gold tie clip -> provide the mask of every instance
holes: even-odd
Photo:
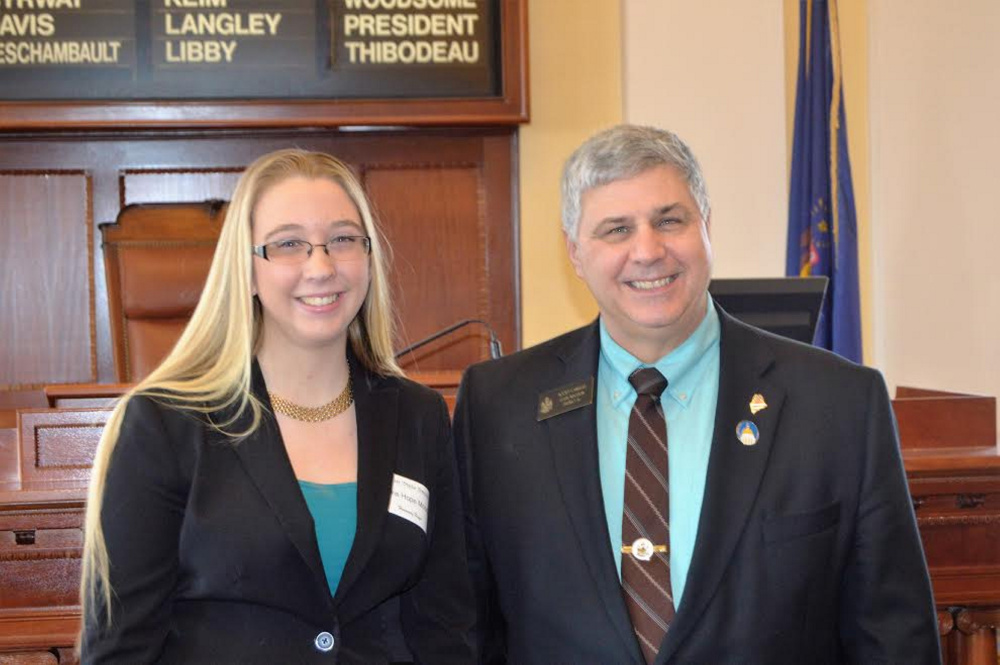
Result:
[[[669,550],[666,545],[652,545],[652,550],[655,552],[665,553]],[[633,545],[622,545],[621,549],[621,553],[631,555],[633,551]]]

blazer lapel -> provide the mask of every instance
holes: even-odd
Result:
[[[384,384],[379,377],[370,374],[361,367],[360,361],[351,353],[351,369],[358,433],[358,490],[357,531],[334,600],[335,605],[339,605],[350,588],[362,572],[380,540],[387,514],[392,486],[398,440],[398,389]]]
[[[326,579],[319,552],[312,518],[297,481],[275,420],[263,377],[256,359],[252,367],[252,391],[267,409],[258,428],[250,436],[236,444],[234,450],[241,463],[271,508],[288,536],[316,578],[318,584],[326,585]],[[239,426],[247,426],[250,420],[246,419]]]
[[[657,663],[666,663],[679,644],[696,625],[719,584],[742,534],[759,489],[773,443],[785,394],[784,390],[765,379],[765,373],[775,360],[758,332],[736,321],[719,308],[721,326],[719,394],[704,497],[697,538],[683,598],[657,658]],[[759,438],[755,445],[743,445],[737,437],[736,426],[745,419],[757,425]],[[750,401],[756,393],[762,395],[768,407],[755,414],[750,413]]]
[[[564,364],[564,374],[550,386],[541,386],[542,392],[580,381],[593,379],[595,383],[594,401],[588,405],[545,420],[541,424],[548,436],[558,483],[571,522],[579,541],[578,551],[582,554],[609,618],[635,662],[641,662],[642,658],[624,601],[613,557],[611,553],[600,480],[596,424],[596,384],[600,338],[596,323],[585,329],[578,345],[566,348],[560,357]]]

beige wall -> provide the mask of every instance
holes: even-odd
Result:
[[[994,0],[968,0],[946,4],[935,0],[880,0],[870,3],[871,54],[870,58],[872,186],[875,360],[892,383],[1000,395],[1000,279],[996,265],[1000,246],[1000,223],[995,196],[1000,175],[1000,130],[997,123],[1000,116],[1000,4]]]
[[[590,134],[621,121],[621,41],[619,0],[529,0],[529,49],[531,122],[520,130],[520,228],[523,346],[529,346],[589,322],[596,316],[596,307],[567,260],[560,225],[559,202],[559,178],[563,160]]]
[[[677,132],[692,148],[701,162],[713,206],[711,231],[715,262],[714,275],[723,277],[778,276],[783,275],[787,211],[784,48],[783,16],[779,2],[735,2],[731,0],[625,0],[623,7],[625,116],[628,122],[656,125]]]

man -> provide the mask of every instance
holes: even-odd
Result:
[[[708,292],[712,262],[708,199],[700,168],[687,146],[669,131],[622,125],[592,137],[569,158],[563,174],[563,223],[570,260],[600,306],[598,322],[507,358],[470,368],[463,379],[454,427],[466,505],[470,563],[479,598],[479,636],[483,662],[550,665],[568,663],[823,665],[838,663],[922,665],[941,662],[930,585],[911,506],[886,388],[878,372],[739,323],[713,304]]]

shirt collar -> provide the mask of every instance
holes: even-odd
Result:
[[[668,388],[663,392],[680,405],[686,408],[701,385],[701,361],[709,350],[718,345],[720,338],[720,321],[710,294],[707,299],[706,314],[696,330],[679,346],[653,364],[668,381]],[[620,407],[626,400],[631,404],[635,399],[635,392],[627,378],[637,369],[648,365],[640,361],[611,338],[602,316],[599,323],[601,355],[614,374],[613,380],[625,389],[614,391],[612,398],[614,407]]]

